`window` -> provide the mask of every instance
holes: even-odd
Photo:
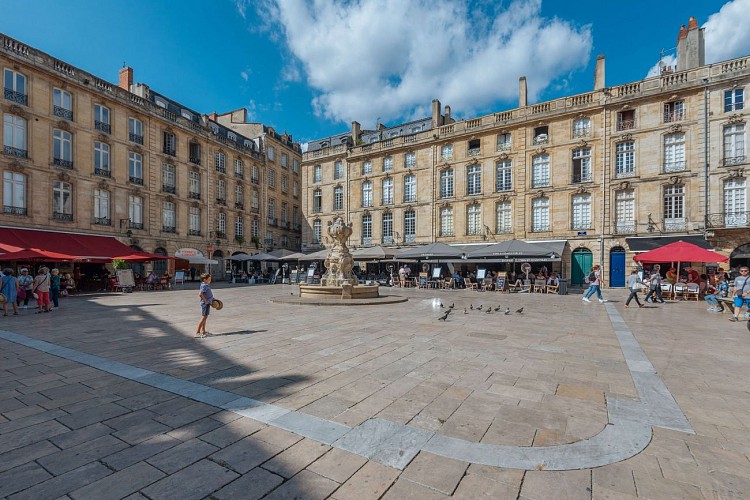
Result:
[[[111,225],[110,212],[110,195],[109,191],[98,189],[94,189],[94,224],[101,225]]]
[[[128,123],[129,139],[130,142],[134,142],[138,144],[143,144],[143,125],[142,121],[133,117],[129,117]]]
[[[664,104],[664,123],[668,123],[680,121],[684,119],[685,108],[684,101],[680,100],[678,101],[669,102]]]
[[[393,178],[385,178],[382,182],[382,204],[385,205],[394,204],[393,183]]]
[[[635,209],[635,193],[633,189],[621,190],[615,193],[615,217],[616,221],[615,230],[615,234],[632,234],[636,233]]]
[[[110,110],[108,108],[98,104],[94,104],[94,127],[98,130],[107,133],[111,133],[110,114]]]
[[[300,185],[299,181],[295,179],[293,182],[293,195],[294,197],[298,197],[300,193]]]
[[[440,198],[449,198],[454,196],[454,174],[453,169],[447,169],[440,172]]]
[[[412,169],[416,167],[416,153],[414,152],[409,152],[405,154],[404,163],[405,168],[410,169]]]
[[[406,175],[404,178],[404,202],[407,203],[412,202],[416,202],[417,198],[416,179],[416,175]]]
[[[617,131],[635,129],[635,110],[625,110],[617,113],[617,118],[616,127]]]
[[[189,145],[188,158],[190,162],[197,165],[201,165],[201,145],[196,142],[190,142]]]
[[[189,207],[189,235],[195,235],[199,236],[201,233],[201,209],[198,207]]]
[[[162,231],[165,232],[172,233],[176,232],[176,214],[175,203],[167,201],[164,201],[162,209]]]
[[[292,221],[295,226],[299,224],[300,222],[300,211],[298,206],[293,206],[292,219]]]
[[[453,221],[453,212],[452,207],[445,207],[440,209],[440,236],[454,236]]]
[[[71,121],[73,120],[72,95],[68,92],[58,88],[53,88],[53,114],[58,117]]]
[[[227,192],[227,188],[226,181],[222,179],[218,179],[216,186],[216,199],[217,203],[222,204],[226,204]]]
[[[288,191],[288,177],[286,174],[282,174],[281,177],[281,189],[282,193],[287,193]]]
[[[746,178],[732,178],[724,181],[724,222],[727,227],[743,227],[748,225],[747,197]]]
[[[244,187],[240,184],[236,184],[234,191],[234,196],[235,208],[242,209],[244,208]]]
[[[53,213],[53,217],[58,220],[73,220],[72,215],[72,188],[71,184],[65,182],[55,181],[53,184],[53,202],[52,207]]]
[[[573,138],[580,138],[589,137],[591,134],[591,122],[590,118],[586,117],[582,117],[577,119],[573,121]]]
[[[512,221],[512,210],[510,201],[496,203],[496,228],[495,232],[498,234],[507,234],[513,232]]]
[[[318,183],[322,181],[322,166],[320,165],[316,165],[314,166],[313,175],[313,181],[314,183]]]
[[[550,185],[550,158],[548,154],[544,154],[533,157],[532,161],[532,188],[541,187],[545,187]]]
[[[680,231],[685,230],[686,226],[684,207],[685,207],[685,192],[684,185],[671,185],[664,188],[664,231]]]
[[[481,206],[478,204],[472,204],[467,207],[467,212],[466,235],[477,235],[481,234],[483,228],[482,224],[481,211]]]
[[[256,183],[254,184],[259,184],[259,180],[260,172],[259,168],[256,164],[252,166],[251,178],[251,182]]]
[[[730,166],[745,163],[746,159],[745,140],[745,123],[726,125],[723,130],[723,150],[724,156],[721,163],[725,166]]]
[[[496,163],[496,191],[499,192],[508,191],[512,190],[512,160],[502,160],[497,162]]]
[[[448,145],[443,145],[441,148],[441,160],[445,161],[449,161],[453,159],[453,148],[452,144],[446,144]]]
[[[5,99],[10,100],[23,105],[28,105],[28,101],[26,77],[22,74],[6,68],[4,71],[4,95]]]
[[[26,176],[20,173],[5,171],[3,175],[3,204],[4,208],[3,211],[5,214],[20,215],[27,215],[26,200]]]
[[[190,171],[188,176],[189,178],[189,197],[193,199],[200,199],[201,187],[200,177],[200,173],[195,171]]]
[[[58,166],[73,169],[72,140],[72,135],[68,132],[63,130],[55,129],[53,133],[53,163]]]
[[[242,238],[244,235],[244,221],[242,216],[236,216],[235,221],[235,238]]]
[[[333,194],[333,210],[336,211],[343,210],[343,186],[335,186]]]
[[[26,137],[26,130],[27,124],[25,119],[15,115],[5,114],[4,117],[3,140],[3,153],[12,156],[24,158],[28,157],[28,151]]]
[[[139,196],[131,195],[128,198],[129,213],[130,223],[130,227],[134,229],[143,229],[143,198]]]
[[[259,195],[258,191],[254,190],[252,193],[251,198],[251,206],[253,211],[255,212],[259,212]]]
[[[369,213],[362,216],[362,244],[371,244],[372,234],[372,217]]]
[[[731,90],[726,90],[724,93],[724,111],[727,112],[743,110],[744,108],[744,89],[735,89]]]
[[[226,215],[224,212],[220,212],[217,214],[216,225],[216,237],[222,238],[226,236]]]
[[[393,227],[393,214],[389,212],[382,215],[382,242],[388,244],[394,244],[393,234],[394,236]]]
[[[236,178],[242,179],[244,176],[244,165],[242,160],[238,158],[237,157],[234,161],[234,174]]]
[[[532,199],[532,231],[537,232],[548,231],[550,230],[549,207],[550,207],[549,198],[543,197],[539,198]]]
[[[533,144],[537,145],[544,144],[549,144],[549,126],[540,126],[534,128],[534,133]]]
[[[322,210],[322,193],[320,189],[316,189],[313,193],[313,212],[316,213],[320,213]]]
[[[339,179],[343,178],[343,162],[339,160],[334,163],[334,179]]]
[[[267,155],[269,160],[271,161],[275,161],[275,148],[272,146],[268,146],[267,151]]]
[[[507,151],[511,150],[511,133],[502,133],[497,135],[497,139],[496,148],[497,151]]]
[[[281,167],[285,169],[288,168],[288,155],[285,153],[281,153]]]
[[[362,207],[371,207],[373,203],[372,192],[372,181],[366,181],[362,183]]]
[[[268,169],[268,186],[275,189],[276,185],[276,171],[272,169]]]
[[[282,224],[286,225],[286,224],[288,220],[288,205],[285,201],[281,203],[281,208],[280,217]]]
[[[165,130],[163,133],[163,153],[172,156],[176,156],[176,139],[174,134]]]
[[[635,164],[634,141],[627,141],[616,144],[616,168],[615,177],[620,178],[635,176]]]
[[[258,238],[260,233],[259,230],[259,222],[257,218],[251,221],[251,236],[257,238]]]
[[[110,146],[105,143],[94,141],[94,168],[95,166],[94,174],[106,177],[111,177],[110,158]]]
[[[295,159],[293,159],[292,162],[292,168],[294,173],[299,173],[299,160]]]
[[[478,156],[481,152],[481,143],[479,139],[473,139],[468,141],[467,156],[471,157],[474,156]]]
[[[404,212],[404,243],[413,243],[416,238],[416,212],[413,210],[408,210]]]
[[[592,180],[591,162],[591,148],[581,148],[572,151],[572,157],[573,166],[572,181],[574,183],[589,182]]]
[[[668,134],[664,136],[664,172],[677,172],[686,170],[685,152],[685,133],[675,133],[673,134]]]
[[[217,172],[222,173],[226,173],[226,155],[222,152],[215,152],[215,168]]]
[[[572,224],[571,229],[590,229],[592,220],[591,207],[591,195],[587,193],[574,195],[572,198]]]
[[[312,243],[315,244],[320,244],[322,240],[322,232],[321,221],[316,219],[313,223],[313,238]]]
[[[143,184],[143,167],[142,158],[141,154],[133,152],[129,152],[129,182],[137,184]]]
[[[383,172],[389,172],[393,170],[393,158],[390,156],[386,156],[383,160]]]
[[[475,165],[467,166],[467,195],[476,195],[481,194],[481,165]]]
[[[369,160],[367,160],[363,162],[362,167],[362,174],[365,175],[370,175],[372,172],[372,162]]]

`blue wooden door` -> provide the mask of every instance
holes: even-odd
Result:
[[[609,283],[611,287],[625,287],[625,251],[621,248],[613,248],[610,253],[610,262]]]

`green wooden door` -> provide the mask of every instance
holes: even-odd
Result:
[[[586,249],[577,249],[572,253],[571,272],[571,281],[572,285],[585,285],[585,277],[589,274],[593,261],[593,256],[590,250]]]

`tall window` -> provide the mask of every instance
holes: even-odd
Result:
[[[744,109],[744,89],[740,88],[741,89],[736,89],[728,90],[724,91],[724,112],[738,111]]]
[[[162,211],[162,231],[172,233],[176,231],[176,212],[175,203],[167,201],[164,201]]]
[[[254,184],[259,184],[260,170],[258,166],[253,164],[251,174],[251,182],[256,183]]]
[[[372,217],[369,213],[362,216],[362,244],[371,244],[372,232]]]
[[[477,204],[472,204],[467,207],[467,212],[466,235],[477,235],[481,234],[482,230],[481,206]]]
[[[573,125],[573,138],[581,138],[590,136],[591,132],[591,122],[590,118],[586,117],[582,117],[574,120]]]
[[[383,158],[383,172],[389,172],[393,170],[393,159],[391,156],[387,156]]]
[[[189,198],[199,199],[201,191],[200,173],[195,171],[189,171]]]
[[[143,229],[143,208],[144,206],[142,197],[134,195],[130,195],[128,198],[130,225],[130,227],[137,229]]]
[[[53,133],[53,164],[67,168],[73,168],[72,140],[72,136],[69,132],[59,129],[55,129]]]
[[[496,191],[499,192],[512,190],[512,160],[502,160],[497,162],[496,163]]]
[[[453,216],[453,212],[452,207],[445,207],[440,209],[440,236],[454,236]]]
[[[58,219],[67,220],[72,220],[72,188],[71,184],[65,182],[55,181],[53,184],[53,216]]]
[[[724,166],[730,166],[745,163],[746,159],[745,138],[745,123],[726,125],[723,130],[723,151],[724,155],[722,162]]]
[[[275,189],[276,185],[276,171],[272,169],[268,169],[268,186]]]
[[[176,156],[176,139],[174,134],[168,131],[163,131],[163,153],[172,156]]]
[[[669,102],[664,104],[664,122],[669,123],[678,121],[682,121],[684,118],[685,108],[684,101],[681,100],[677,101]]]
[[[509,151],[511,148],[511,133],[503,133],[497,135],[497,142],[496,147],[497,151]]]
[[[226,213],[222,212],[217,213],[216,228],[217,237],[226,237]]]
[[[616,144],[616,170],[615,174],[617,178],[630,177],[635,175],[635,164],[634,141],[627,141]]]
[[[334,164],[334,179],[339,179],[343,178],[343,162],[339,160],[337,160]]]
[[[94,223],[98,225],[111,225],[110,212],[110,195],[109,191],[98,189],[94,189]]]
[[[668,134],[664,136],[664,172],[677,172],[685,170],[686,166],[685,157],[685,133],[678,133]]]
[[[282,174],[281,177],[281,189],[282,193],[287,193],[288,191],[288,177],[286,174]]]
[[[288,154],[286,153],[281,153],[281,167],[285,169],[289,168],[288,167]]]
[[[550,230],[550,225],[549,210],[550,206],[549,202],[549,198],[543,197],[532,199],[532,231],[538,232]]]
[[[510,201],[504,201],[496,204],[496,228],[495,232],[498,234],[507,234],[513,232],[512,221],[512,210]]]
[[[242,238],[244,235],[244,221],[242,216],[241,215],[237,215],[235,219],[235,238]]]
[[[318,213],[322,212],[322,193],[320,189],[316,189],[313,193],[313,212]]]
[[[585,193],[572,196],[572,224],[571,229],[590,229],[592,220],[591,207],[592,200],[590,194]]]
[[[244,176],[244,165],[242,160],[238,158],[235,158],[234,163],[234,174],[236,178],[242,179]]]
[[[315,165],[313,171],[313,181],[314,183],[318,183],[322,181],[322,166],[320,165]]]
[[[572,183],[589,182],[592,180],[591,159],[591,148],[581,148],[572,151],[573,173]]]
[[[382,205],[394,204],[393,187],[393,179],[389,177],[382,180]]]
[[[617,190],[615,197],[615,212],[616,223],[615,230],[616,234],[632,234],[636,232],[635,209],[635,193],[633,189]]]
[[[337,186],[334,188],[333,205],[333,210],[336,211],[343,210],[343,186]]]
[[[748,225],[747,193],[746,178],[732,178],[724,181],[724,222],[727,227],[742,227]]]
[[[218,203],[225,204],[227,197],[227,188],[226,181],[222,179],[218,179],[216,186],[216,200]]]
[[[20,215],[27,215],[26,202],[26,176],[20,173],[5,171],[3,175],[3,202],[4,208],[3,212],[7,214]]]
[[[16,102],[23,105],[28,105],[28,101],[26,77],[22,74],[7,68],[4,71],[4,98]]]
[[[215,167],[216,171],[222,173],[226,173],[226,155],[222,152],[215,152]]]
[[[94,127],[98,130],[107,133],[111,133],[110,110],[106,107],[95,103],[94,108]]]
[[[257,190],[253,190],[251,197],[251,207],[254,212],[259,212],[259,194]]]
[[[168,164],[162,164],[162,191],[175,194],[176,190],[176,169],[174,165]]]
[[[276,203],[274,198],[269,198],[268,201],[268,211],[269,223],[273,223],[275,225],[277,221],[276,220],[276,213],[275,206],[276,208]]]
[[[391,244],[394,242],[393,235],[394,235],[393,228],[393,214],[389,212],[382,215],[382,240],[384,243]]]
[[[138,119],[133,117],[129,117],[128,123],[129,139],[130,142],[134,142],[139,144],[143,144],[143,125],[142,121]]]
[[[234,192],[234,196],[235,208],[242,209],[244,208],[244,189],[243,185],[239,183],[235,185]]]
[[[257,218],[256,218],[251,221],[251,236],[254,237],[258,238],[260,233],[259,228],[259,222]]]
[[[370,175],[372,172],[372,164],[371,160],[365,160],[362,165],[362,174],[365,175]]]
[[[136,184],[143,184],[143,165],[142,158],[141,154],[133,152],[129,152],[129,181]]]
[[[28,152],[26,136],[27,123],[25,119],[14,115],[4,114],[3,137],[4,154],[25,158],[28,156]]]
[[[282,224],[286,224],[288,220],[288,204],[285,202],[281,202],[281,206],[280,217]]]
[[[300,220],[300,211],[298,206],[293,206],[292,218],[292,222],[295,226],[299,224]]]
[[[371,207],[373,202],[372,193],[372,181],[366,181],[362,183],[362,207]]]
[[[550,186],[550,158],[548,154],[536,155],[532,160],[532,188]]]
[[[414,152],[409,152],[405,154],[404,164],[405,168],[410,169],[415,168],[416,166],[416,153]]]
[[[452,144],[446,144],[448,145],[443,145],[441,148],[441,160],[445,161],[449,161],[453,159],[453,148]]]
[[[472,165],[467,167],[467,195],[476,195],[481,194],[482,189],[481,184],[481,165]]]
[[[664,188],[664,221],[665,231],[681,231],[686,228],[685,213],[685,190],[684,185],[671,185]]]
[[[111,173],[110,162],[110,146],[106,143],[95,141],[94,144],[94,166],[95,168],[94,173],[101,176],[110,177]]]
[[[201,209],[198,207],[189,207],[189,234],[194,235],[201,235]]]
[[[72,95],[68,92],[58,88],[53,88],[53,114],[67,120],[73,120]]]
[[[415,175],[405,175],[404,178],[404,202],[407,203],[412,202],[416,202],[417,196],[416,182],[417,182]]]
[[[267,151],[268,160],[275,161],[275,148],[272,146],[268,146]]]
[[[453,169],[447,169],[440,172],[440,198],[449,198],[454,196],[454,173]]]
[[[404,212],[404,242],[411,243],[415,241],[416,237],[416,212],[413,210],[408,210]]]
[[[320,244],[322,240],[322,234],[321,221],[316,219],[313,223],[313,238],[312,243],[315,244]]]

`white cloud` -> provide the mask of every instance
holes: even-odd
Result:
[[[374,126],[378,116],[385,122],[429,116],[431,99],[435,98],[468,116],[498,101],[517,99],[519,76],[526,76],[532,101],[554,81],[587,64],[592,46],[590,26],[575,26],[565,20],[541,17],[541,0],[515,0],[505,6],[492,2],[470,3],[466,0],[267,0],[256,4],[259,16],[263,12],[266,31],[278,33],[281,25],[288,50],[300,64],[308,85],[317,93],[312,106],[319,116],[347,124],[355,119],[365,126]]]
[[[750,0],[733,0],[723,5],[719,12],[711,15],[704,25],[705,31],[706,63],[712,63],[733,58],[750,53],[750,31],[747,27],[750,23]]]
[[[668,55],[661,58],[660,61],[650,68],[646,76],[648,78],[660,75],[663,68],[667,67],[676,68],[677,63],[677,59],[676,55]]]

